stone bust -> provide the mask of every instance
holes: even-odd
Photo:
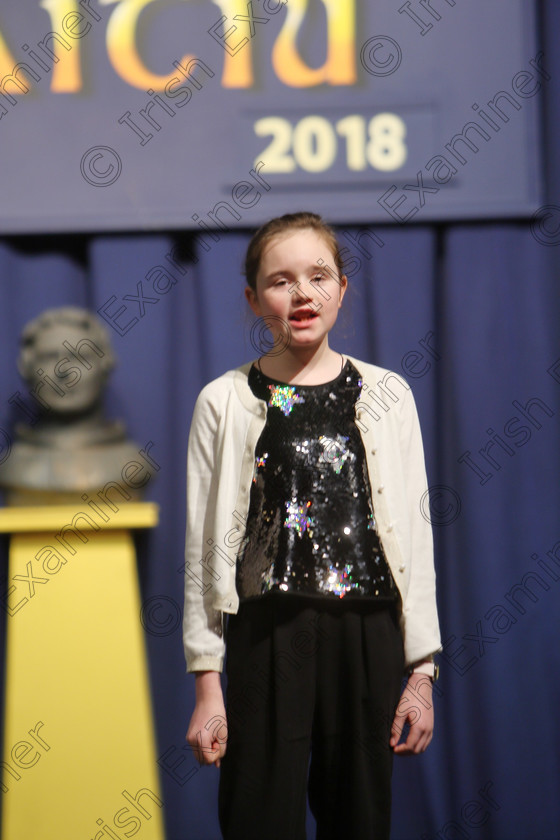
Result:
[[[108,378],[115,365],[115,358],[106,329],[95,315],[84,309],[71,306],[46,310],[24,327],[21,337],[18,371],[27,384],[29,400],[13,400],[30,422],[15,425],[15,438],[9,458],[0,467],[0,486],[4,488],[8,504],[38,504],[74,502],[85,491],[99,490],[109,482],[121,481],[121,472],[127,463],[138,457],[139,448],[127,439],[124,424],[104,418],[103,395]],[[139,499],[139,491],[126,488],[132,499]]]

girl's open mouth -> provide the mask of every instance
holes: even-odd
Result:
[[[297,312],[292,315],[289,319],[290,323],[297,324],[305,325],[309,323],[317,317],[317,313],[311,310],[307,310],[305,311]]]

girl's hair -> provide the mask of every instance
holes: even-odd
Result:
[[[275,236],[292,231],[309,229],[314,231],[324,238],[333,254],[336,267],[340,278],[343,273],[343,263],[338,242],[334,231],[319,215],[309,212],[300,212],[292,214],[288,214],[274,218],[261,227],[253,236],[248,247],[245,262],[245,275],[248,286],[256,292],[256,280],[264,250]]]

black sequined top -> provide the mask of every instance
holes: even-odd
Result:
[[[357,596],[387,603],[396,603],[398,592],[386,560],[376,528],[366,458],[360,432],[354,421],[354,407],[362,389],[360,374],[348,359],[337,379],[318,385],[288,385],[269,378],[252,365],[247,381],[256,396],[266,400],[268,406],[266,422],[255,448],[255,459],[244,545],[237,556],[236,585],[241,602],[275,590],[330,597]]]

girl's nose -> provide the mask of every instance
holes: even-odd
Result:
[[[290,289],[290,293],[295,300],[306,302],[311,302],[313,298],[313,290],[311,284],[306,281],[297,280]]]

